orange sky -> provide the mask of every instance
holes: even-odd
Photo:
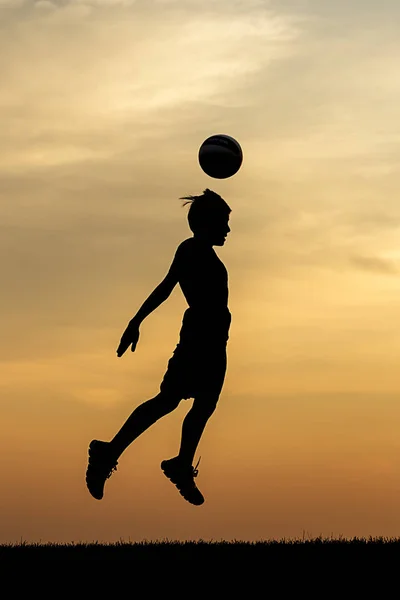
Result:
[[[258,539],[323,535],[400,536],[398,506],[400,501],[399,306],[400,91],[397,0],[386,1],[384,11],[372,0],[265,1],[193,0],[0,0],[0,206],[2,294],[0,364],[1,449],[0,544],[22,540],[55,542],[178,539]],[[167,271],[178,243],[191,235],[179,197],[199,193],[208,186],[224,197],[232,209],[228,242],[216,251],[229,270],[232,323],[228,348],[228,372],[218,408],[204,434],[198,453],[202,457],[197,482],[207,500],[202,507],[188,506],[162,474],[158,464],[178,451],[181,422],[192,401],[186,402],[134,443],[121,458],[118,470],[107,483],[104,501],[94,501],[85,488],[87,446],[92,438],[109,440],[137,404],[155,395],[178,337],[185,302],[179,289],[143,323],[137,351],[117,360],[115,351],[126,324]],[[245,162],[237,175],[225,181],[211,180],[197,164],[197,149],[207,136],[222,132],[236,137],[242,145]]]

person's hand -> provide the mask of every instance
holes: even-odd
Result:
[[[117,356],[120,357],[125,353],[129,346],[131,346],[131,351],[134,352],[136,348],[139,337],[139,325],[131,320],[121,338],[119,346],[117,350]]]

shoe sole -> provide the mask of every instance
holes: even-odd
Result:
[[[91,489],[90,480],[96,480],[96,476],[91,476],[90,474],[88,478],[89,464],[90,458],[93,453],[96,452],[96,448],[99,444],[99,440],[92,440],[89,445],[88,450],[88,464],[86,472],[86,485],[89,492],[93,498],[97,500],[101,500],[104,496],[104,487],[106,480],[104,481],[103,488],[100,492],[96,493],[96,491]]]
[[[174,477],[174,473],[168,472],[168,464],[166,465],[164,460],[161,464],[161,469],[166,477],[176,486],[176,488],[182,497],[188,502],[193,505],[198,506],[203,504],[204,502],[204,497],[198,502],[194,502],[190,499],[183,493],[181,489],[178,488],[177,484],[176,477]],[[200,490],[198,494],[201,494]]]

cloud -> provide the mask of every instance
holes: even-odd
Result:
[[[384,258],[375,256],[351,256],[350,260],[352,264],[361,269],[373,272],[387,274],[399,274],[399,268],[394,262]]]
[[[135,4],[136,0],[69,0],[70,5],[85,5],[93,7],[119,7],[117,6],[127,7],[131,6]]]
[[[335,37],[322,38],[319,20],[301,23],[292,15],[283,15],[258,3],[235,3],[213,12],[210,3],[189,13],[195,3],[179,4],[172,20],[166,17],[170,8],[137,2],[133,10],[111,11],[95,19],[69,19],[63,11],[43,11],[5,29],[1,41],[0,118],[3,124],[0,146],[2,209],[2,245],[7,283],[7,305],[21,316],[36,314],[38,327],[52,309],[65,322],[104,322],[104,304],[113,301],[114,288],[146,292],[164,271],[177,242],[189,233],[176,198],[202,189],[196,157],[197,144],[210,132],[226,130],[244,141],[245,161],[240,175],[232,181],[217,183],[234,209],[232,243],[224,249],[245,290],[248,280],[289,279],[303,268],[303,273],[352,269],[390,271],[392,265],[367,258],[381,255],[384,243],[377,234],[395,233],[396,193],[382,201],[382,183],[389,185],[385,165],[395,166],[398,151],[392,139],[386,115],[395,113],[396,78],[389,78],[396,64],[384,43],[376,53],[374,71],[367,79],[370,36],[352,31],[354,45]],[[377,110],[379,97],[373,80],[385,85],[385,111]],[[373,104],[361,103],[370,87]],[[392,170],[393,192],[398,188],[397,171]],[[394,238],[385,238],[386,250],[398,243]],[[66,8],[85,9],[84,3],[74,3]],[[25,283],[32,289],[30,299],[24,294]],[[385,133],[377,144],[377,125]]]
[[[0,104],[0,117],[5,123],[5,133],[0,141],[1,164],[3,168],[52,166],[100,159],[139,146],[143,132],[158,138],[176,135],[176,109],[181,113],[180,122],[193,120],[197,107],[201,109],[200,119],[211,121],[204,111],[204,105],[235,107],[247,105],[247,98],[235,92],[242,87],[245,80],[286,55],[299,32],[289,19],[268,11],[254,10],[240,16],[227,12],[210,13],[200,11],[192,20],[180,12],[173,21],[163,18],[164,12],[161,8],[157,20],[147,5],[138,7],[128,20],[117,15],[97,20],[95,26],[90,20],[80,19],[79,11],[86,11],[84,2],[65,6],[78,11],[66,15],[61,11],[38,11],[43,15],[10,25],[1,42],[0,68],[3,74]],[[110,134],[114,140],[102,143]]]
[[[34,5],[36,9],[43,10],[55,10],[57,7],[57,5],[49,0],[37,0]]]
[[[3,8],[18,8],[26,4],[27,0],[0,0],[0,9]]]

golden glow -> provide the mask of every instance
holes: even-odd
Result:
[[[278,4],[253,1],[212,3],[151,1],[146,6],[125,0],[0,2],[2,33],[0,44],[0,181],[2,302],[0,355],[2,490],[2,522],[0,542],[169,539],[257,539],[321,535],[399,536],[399,380],[399,149],[395,125],[400,117],[397,31],[391,28],[399,8],[394,2],[377,15],[368,1],[363,12],[331,13],[329,0],[311,2],[299,14],[296,1],[283,12]],[[218,408],[206,430],[198,454],[202,456],[198,483],[207,500],[200,509],[186,504],[162,475],[158,463],[178,452],[181,422],[191,402],[185,403],[135,442],[123,456],[101,502],[91,499],[85,488],[86,452],[91,438],[110,439],[137,404],[155,395],[176,342],[185,304],[179,290],[143,324],[137,351],[117,360],[115,350],[127,322],[165,275],[178,244],[190,234],[179,196],[200,193],[207,186],[221,194],[231,206],[230,233],[225,248],[215,249],[229,270],[232,325],[228,349],[228,372]],[[211,180],[197,167],[197,150],[203,140],[213,133],[226,133],[238,138],[245,154],[242,168],[234,178],[223,181]]]

